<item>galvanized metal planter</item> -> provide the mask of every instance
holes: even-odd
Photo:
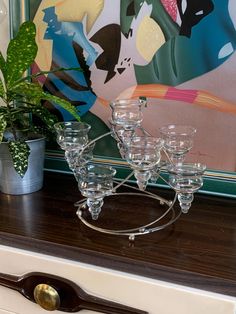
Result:
[[[22,179],[20,176],[14,169],[12,159],[8,149],[8,143],[1,143],[0,146],[0,191],[7,194],[18,195],[31,193],[37,191],[41,189],[43,185],[43,171],[44,167],[45,147],[45,138],[36,138],[38,139],[28,140],[27,142],[30,148],[30,152],[28,168],[26,174]]]

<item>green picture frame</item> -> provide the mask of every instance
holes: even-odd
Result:
[[[215,169],[207,169],[207,170],[204,176],[204,184],[200,191],[202,193],[226,197],[236,198],[236,172],[222,171]],[[24,21],[31,18],[35,11],[41,0],[9,0],[10,20],[10,33],[12,38],[14,36],[20,24]],[[54,171],[66,173],[71,173],[64,159],[64,154],[61,150],[50,148],[48,148],[46,152],[45,166],[45,170],[50,171]],[[94,159],[96,163],[102,163],[108,164],[114,166],[117,170],[118,178],[122,179],[130,173],[130,169],[125,161],[119,158],[108,156],[104,156],[96,155]],[[158,186],[164,187],[168,187],[164,181],[160,180],[157,183]],[[163,171],[164,178],[167,174]]]

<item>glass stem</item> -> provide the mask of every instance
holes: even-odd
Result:
[[[135,170],[134,173],[134,175],[137,181],[137,184],[140,190],[143,191],[145,190],[148,183],[148,181],[151,177],[152,173],[149,171],[141,171]]]
[[[97,220],[101,211],[101,207],[102,207],[104,203],[102,198],[100,199],[92,199],[88,198],[87,201],[87,205],[89,209],[89,211],[91,214],[91,216],[93,220]]]
[[[184,213],[188,213],[189,210],[191,206],[192,202],[194,198],[193,193],[179,193],[178,196],[178,200],[183,214]]]
[[[171,157],[171,159],[172,163],[177,165],[177,164],[179,165],[183,163],[185,158],[185,155],[176,155],[174,153]]]

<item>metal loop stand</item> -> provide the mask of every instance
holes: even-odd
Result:
[[[130,241],[134,241],[136,236],[147,234],[154,232],[159,231],[171,225],[180,217],[182,212],[180,206],[174,207],[177,197],[177,193],[175,193],[173,200],[168,200],[148,191],[141,191],[136,187],[126,183],[132,177],[134,172],[133,171],[121,182],[114,180],[116,184],[111,194],[105,198],[120,195],[125,195],[139,197],[147,197],[153,199],[157,201],[162,205],[167,205],[168,208],[163,209],[163,213],[151,222],[147,224],[139,226],[135,228],[115,230],[98,227],[87,221],[83,214],[87,210],[86,197],[74,204],[78,208],[76,213],[81,222],[88,227],[96,231],[107,234],[113,235],[128,236]],[[106,133],[89,142],[81,151],[80,154],[88,147],[104,137],[111,135],[117,139],[122,143],[122,141],[117,133],[113,130]],[[119,192],[117,191],[121,186],[130,188],[136,192]],[[161,178],[164,182],[168,184],[168,183],[160,174],[161,166],[157,173],[159,178]],[[141,132],[146,135],[149,135],[144,129],[140,127]],[[163,151],[167,157],[169,162],[171,161],[166,151],[163,148]]]

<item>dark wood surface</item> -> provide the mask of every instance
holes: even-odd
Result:
[[[134,243],[129,242],[127,237],[106,235],[89,229],[80,222],[76,215],[76,209],[73,204],[81,197],[74,177],[70,175],[51,173],[46,173],[44,187],[41,191],[21,196],[11,196],[0,193],[0,238],[1,244],[78,261],[84,262],[166,281],[215,292],[236,296],[236,200],[197,194],[189,213],[181,216],[175,224],[161,231],[139,237],[137,237]],[[157,212],[156,203],[147,198],[131,197],[108,197],[98,224],[110,228],[128,227],[142,224],[152,220]],[[162,196],[173,197],[172,192],[165,190],[158,191]]]

